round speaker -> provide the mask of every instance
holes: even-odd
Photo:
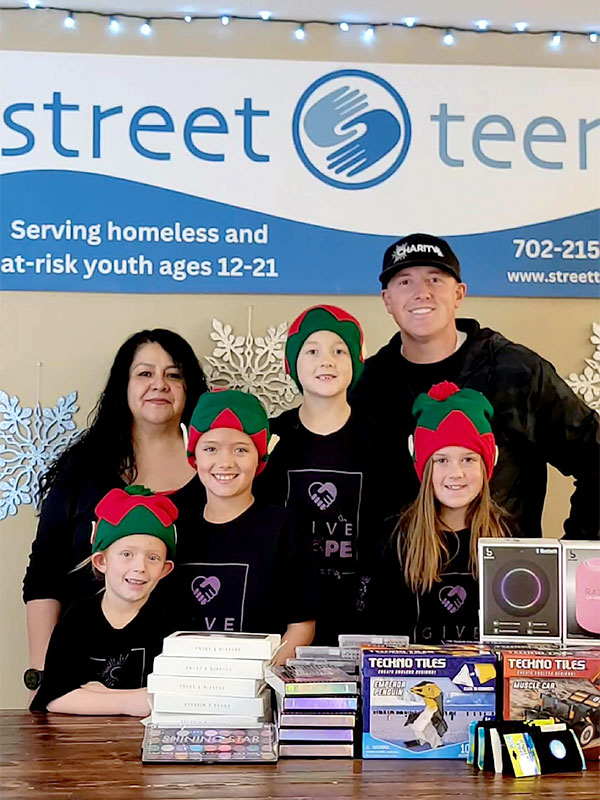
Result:
[[[510,562],[502,566],[495,575],[492,587],[494,597],[499,607],[509,615],[519,617],[526,617],[534,615],[542,609],[548,600],[549,592],[549,583],[546,574],[538,564],[526,560]]]

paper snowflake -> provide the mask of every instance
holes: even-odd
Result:
[[[79,409],[76,403],[78,393],[74,391],[64,397],[59,397],[55,406],[42,408],[39,403],[33,408],[22,408],[18,398],[0,390],[0,520],[16,515],[19,506],[33,504],[37,509],[39,505],[41,476],[64,449],[80,434],[72,417]]]
[[[600,410],[600,324],[592,323],[592,335],[589,340],[595,346],[595,350],[591,358],[586,358],[585,361],[586,366],[581,374],[571,373],[566,381],[575,393],[582,396],[584,401],[593,409]]]
[[[247,335],[243,336],[234,334],[232,326],[213,318],[210,338],[216,343],[211,356],[206,356],[205,374],[212,388],[237,389],[255,394],[263,403],[269,415],[275,415],[290,407],[298,395],[298,389],[290,376],[285,373],[284,352],[288,324],[285,322],[269,328],[264,336],[254,338],[252,331],[252,314],[249,308]]]

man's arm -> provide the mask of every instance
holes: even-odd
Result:
[[[600,539],[600,429],[598,415],[578,398],[558,375],[552,364],[528,350],[530,371],[529,378],[531,390],[528,395],[527,416],[522,422],[526,435],[546,460],[564,475],[575,477],[575,490],[571,498],[571,512],[564,525],[566,539]]]

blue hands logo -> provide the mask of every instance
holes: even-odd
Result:
[[[341,189],[362,189],[374,186],[386,180],[400,167],[407,154],[411,137],[411,124],[407,108],[401,96],[387,81],[372,73],[361,70],[349,69],[329,73],[311,84],[298,101],[293,118],[293,138],[296,149],[303,163],[311,173],[327,184]]]

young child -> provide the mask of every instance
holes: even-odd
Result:
[[[285,349],[286,367],[302,393],[302,405],[285,412],[271,421],[273,431],[280,439],[263,477],[257,482],[260,496],[275,504],[284,505],[296,512],[309,535],[318,561],[322,599],[317,618],[315,644],[337,645],[339,633],[357,633],[356,610],[360,580],[365,571],[371,546],[376,549],[373,535],[380,527],[386,501],[388,514],[401,508],[396,502],[398,491],[386,493],[385,488],[390,472],[385,467],[381,452],[373,451],[376,435],[374,422],[351,410],[346,395],[358,380],[363,368],[363,332],[357,319],[342,309],[332,305],[318,305],[305,310],[290,325]]]
[[[154,494],[143,486],[132,486],[125,489],[113,488],[96,507],[97,522],[93,525],[91,565],[106,579],[104,591],[73,605],[58,623],[50,640],[41,685],[30,706],[31,711],[50,711],[58,713],[144,716],[150,711],[145,686],[155,656],[161,652],[163,638],[175,629],[167,620],[162,606],[150,601],[150,596],[157,583],[172,570],[176,539],[174,524],[178,510],[167,497]]]
[[[281,632],[286,643],[278,653],[278,664],[294,654],[296,645],[310,644],[314,634],[314,621],[318,599],[315,590],[315,572],[309,547],[289,511],[255,502],[252,490],[253,478],[264,469],[268,457],[269,423],[264,409],[257,397],[240,391],[228,390],[205,393],[200,397],[190,423],[187,450],[190,463],[195,467],[206,490],[206,505],[199,505],[195,528],[187,524],[185,536],[179,540],[177,565],[171,585],[187,627],[198,630],[268,632]]]
[[[432,387],[428,394],[419,394],[412,409],[417,421],[413,442],[414,465],[421,484],[418,497],[400,516],[380,573],[369,586],[367,617],[381,632],[407,634],[413,642],[421,644],[438,644],[443,641],[478,641],[478,621],[479,599],[477,576],[477,544],[480,537],[501,537],[510,535],[505,512],[491,499],[489,485],[495,462],[497,450],[491,424],[493,409],[483,394],[471,389],[460,389],[454,384],[446,381]]]

